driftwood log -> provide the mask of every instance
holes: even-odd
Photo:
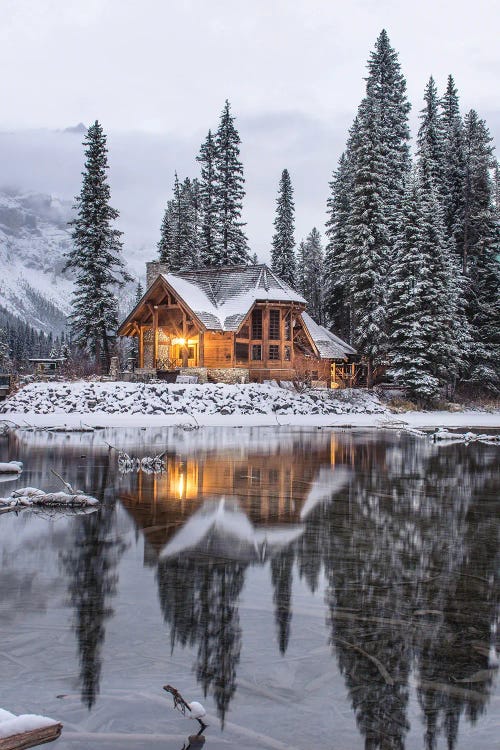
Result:
[[[34,747],[54,741],[60,737],[63,726],[60,722],[52,725],[12,735],[4,738],[0,738],[0,750],[24,750],[28,748]]]

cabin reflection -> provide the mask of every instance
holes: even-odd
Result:
[[[301,437],[270,452],[248,448],[219,453],[202,452],[188,456],[171,453],[164,456],[166,468],[162,474],[149,474],[142,472],[129,475],[120,482],[120,500],[145,538],[145,563],[154,565],[160,552],[174,534],[203,504],[206,499],[230,496],[237,499],[241,509],[255,526],[299,524],[301,511],[321,468],[352,464],[354,458],[352,442],[331,434],[325,434],[312,453],[308,442]]]

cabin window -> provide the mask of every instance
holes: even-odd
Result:
[[[270,345],[269,348],[269,359],[272,360],[280,360],[279,345]]]
[[[252,345],[252,360],[257,361],[263,360],[262,359],[262,346],[259,344],[256,344]]]
[[[235,347],[235,356],[237,361],[248,362],[249,354],[249,348],[247,343],[236,342]]]
[[[284,360],[287,361],[291,361],[291,347],[287,345],[284,348]]]
[[[272,340],[280,340],[280,309],[271,309],[269,319],[269,338]]]
[[[249,339],[249,326],[248,324],[243,326],[242,327],[237,335],[239,339],[240,338],[245,339]]]
[[[262,309],[258,308],[253,310],[252,315],[252,339],[261,339],[263,330],[262,325]]]
[[[285,314],[284,325],[284,334],[285,340],[290,341],[292,337],[291,317],[291,313],[289,312]]]

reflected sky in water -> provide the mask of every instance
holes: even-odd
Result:
[[[499,447],[484,445],[439,445],[409,435],[378,431],[206,428],[190,432],[172,428],[161,430],[109,430],[73,435],[20,431],[0,440],[0,460],[21,459],[26,469],[20,480],[0,485],[3,495],[18,486],[58,487],[52,468],[73,485],[104,500],[99,512],[75,516],[15,513],[0,516],[0,610],[3,707],[18,713],[32,711],[60,718],[66,726],[58,748],[180,748],[198,727],[175,712],[161,685],[174,684],[186,698],[202,700],[210,716],[205,747],[304,749],[314,747],[381,749],[494,748],[500,734],[500,697],[497,678],[499,581]],[[162,474],[120,473],[116,453],[106,442],[139,457],[165,452]]]

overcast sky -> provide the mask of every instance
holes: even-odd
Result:
[[[247,180],[245,215],[251,245],[261,258],[268,257],[277,185],[282,168],[289,168],[295,189],[298,239],[316,224],[323,231],[328,181],[344,145],[347,131],[363,94],[367,58],[381,29],[385,27],[399,56],[413,107],[412,124],[414,129],[426,81],[432,73],[441,91],[450,72],[454,75],[464,111],[474,107],[487,122],[497,143],[500,133],[498,3],[489,0],[404,3],[400,0],[118,0],[0,0],[2,19],[0,30],[1,107],[0,112],[0,156],[3,174],[0,183],[55,192],[70,197],[78,191],[82,157],[79,135],[47,132],[99,118],[109,136],[113,204],[119,209],[128,246],[151,248],[156,243],[163,205],[169,196],[175,168],[181,176],[197,174],[195,155],[209,127],[215,130],[225,98],[230,99],[242,140],[241,152]]]

